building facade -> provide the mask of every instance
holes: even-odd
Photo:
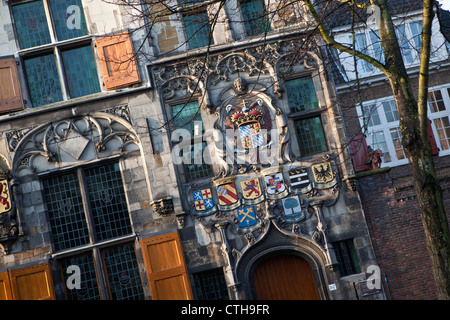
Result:
[[[340,54],[337,58],[338,63],[335,76],[337,93],[352,151],[352,158],[356,173],[354,177],[360,195],[371,237],[383,277],[387,296],[391,299],[436,299],[436,292],[421,219],[416,194],[414,190],[411,173],[402,145],[397,110],[390,86],[385,76],[368,64],[360,60],[355,65],[352,58],[345,54]],[[433,153],[436,171],[443,193],[445,207],[449,208],[448,197],[448,181],[449,152],[447,132],[450,106],[449,44],[441,30],[437,17],[433,22],[432,31],[428,110],[429,128],[429,138]],[[422,15],[422,8],[413,8],[407,0],[393,12],[396,35],[403,54],[403,58],[414,89],[417,91]],[[359,49],[382,62],[384,61],[375,20],[362,27],[355,30],[355,46]],[[334,28],[336,40],[351,44],[350,26],[343,24]],[[373,152],[378,150],[382,151],[378,158]]]
[[[203,7],[194,2],[181,4],[186,10],[168,15],[165,8],[143,4],[132,8],[99,1],[64,0],[4,1],[0,7],[2,26],[0,57],[2,85],[0,108],[1,219],[0,290],[1,299],[62,299],[75,300],[102,299],[386,299],[385,287],[373,285],[379,270],[361,199],[350,178],[355,175],[333,82],[324,63],[320,39],[310,38],[310,21],[301,5],[258,1],[228,1]],[[217,18],[213,29],[205,23],[211,15]],[[277,8],[276,13],[267,20],[264,13]],[[167,2],[168,7],[180,4]]]

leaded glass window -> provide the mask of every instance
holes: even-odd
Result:
[[[206,155],[205,151],[207,146],[206,142],[192,144],[190,154],[191,158],[191,162],[183,164],[185,168],[187,179],[190,181],[206,177],[211,175],[211,167],[209,163],[205,159]]]
[[[190,49],[194,49],[207,46],[213,43],[209,21],[208,15],[206,11],[201,11],[199,12],[183,16],[183,18],[187,40]]]
[[[13,6],[12,9],[20,48],[23,49],[43,45],[51,42],[50,35],[46,18],[46,14],[44,8],[43,1],[35,1]]]
[[[270,31],[270,24],[264,2],[263,0],[248,0],[240,3],[243,20],[247,36],[251,36],[265,33]]]
[[[28,88],[32,104],[35,107],[96,93],[101,90],[95,63],[91,40],[87,38],[88,30],[81,0],[38,0],[24,3],[12,4],[11,9],[20,50],[19,54],[23,57]],[[66,49],[62,47],[64,40],[72,40],[72,48]],[[20,51],[33,48],[33,53]]]
[[[144,299],[142,284],[140,277],[134,246],[131,244],[128,244],[106,249],[102,251],[103,259],[107,275],[108,284],[111,294],[111,298],[114,300],[140,300]]]
[[[60,101],[63,99],[56,62],[55,58],[53,54],[49,54],[25,59],[24,61],[30,95],[35,107]]]
[[[328,150],[323,128],[320,117],[313,117],[311,118],[303,119],[294,121],[300,146],[300,150],[302,155],[307,155],[326,151]]]
[[[85,168],[81,168],[56,176],[43,179],[44,192],[52,234],[55,255],[59,261],[64,280],[66,298],[70,300],[87,300],[110,299],[119,300],[134,299],[145,299],[137,260],[134,245],[130,240],[134,238],[127,206],[120,168],[118,163],[109,163],[100,166]],[[74,269],[68,271],[69,267],[76,268],[80,277],[78,286],[74,286],[74,279],[69,279]]]
[[[53,237],[54,246],[57,251],[68,249],[87,244],[89,243],[89,234],[84,212],[82,197],[79,182],[76,173],[70,173],[61,176],[57,176],[43,181],[45,195]]]
[[[98,241],[108,240],[115,237],[119,237],[131,233],[131,226],[123,186],[120,172],[119,165],[116,163],[86,170],[85,173],[88,193],[95,231],[95,236]]]
[[[338,269],[341,276],[345,276],[361,272],[358,259],[352,238],[347,240],[332,243],[336,256],[338,264]]]
[[[66,285],[69,279],[68,279],[71,274],[70,272],[67,272],[69,266],[74,266],[78,267],[81,275],[80,279],[79,288],[75,287],[67,287],[67,284],[65,287],[66,298],[69,300],[99,300],[100,296],[96,273],[92,253],[88,253],[86,254],[79,255],[72,257],[63,259],[59,262],[64,276],[64,282]]]
[[[173,119],[174,129],[181,128],[188,130],[193,137],[202,133],[202,127],[203,127],[201,123],[202,119],[200,110],[199,106],[197,102],[191,102],[175,105],[171,107]]]
[[[198,300],[229,300],[228,292],[226,283],[222,268],[218,268],[196,273],[193,276]]]
[[[52,14],[52,18],[56,32],[57,37],[58,41],[60,41],[75,38],[89,34],[88,33],[85,17],[82,11],[82,5],[81,0],[50,0],[50,5]],[[69,15],[68,11],[73,13]],[[73,8],[73,11],[68,9]],[[80,14],[78,17],[78,11]]]
[[[285,84],[289,106],[292,112],[296,112],[309,111],[315,109],[319,107],[317,98],[313,82],[310,77],[305,77],[286,81]]]
[[[62,50],[62,55],[70,96],[71,98],[75,98],[94,93],[99,92],[100,90],[92,47],[90,45],[82,47],[63,51]]]

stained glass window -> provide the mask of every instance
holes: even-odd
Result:
[[[184,25],[188,43],[190,49],[193,49],[202,47],[207,46],[213,43],[212,35],[210,35],[210,26],[207,12],[203,11],[204,12],[196,12],[198,13],[183,16]]]
[[[106,298],[117,300],[134,299],[145,299],[144,295],[137,260],[133,243],[121,244],[115,240],[122,240],[124,235],[132,235],[131,222],[128,212],[120,169],[118,163],[113,163],[91,168],[80,169],[57,176],[43,179],[45,197],[49,215],[52,234],[56,255],[63,255],[59,260],[64,281],[66,298],[70,300],[94,300]],[[76,269],[67,270],[71,266]],[[75,278],[68,279],[72,274]],[[110,240],[107,244],[103,240]]]
[[[100,241],[122,236],[131,233],[131,226],[119,166],[116,162],[115,164],[106,165],[86,170],[86,181],[95,230],[96,239]]]
[[[42,1],[35,1],[13,6],[12,9],[20,48],[23,49],[43,45],[51,42],[51,40],[43,3]]]
[[[350,240],[346,240],[332,243],[333,247],[335,251],[338,264],[338,269],[341,276],[346,276],[351,274],[360,273],[360,268],[355,248],[352,239],[348,239]]]
[[[38,0],[19,4],[15,4],[11,6],[20,49],[33,48],[33,56],[24,55],[24,65],[32,106],[36,107],[61,101],[68,98],[75,98],[95,93],[101,90],[96,68],[92,46],[86,46],[86,39],[78,39],[81,41],[75,49],[63,49],[61,41],[88,35],[87,25],[81,0]],[[61,55],[62,59],[55,59]]]
[[[293,112],[297,112],[308,111],[315,109],[319,107],[317,98],[313,82],[310,77],[306,77],[286,81],[285,84],[289,106]]]
[[[24,61],[29,87],[30,95],[34,106],[39,106],[60,101],[63,99],[61,89],[55,58],[54,54],[45,55],[26,59]]]
[[[62,55],[65,72],[69,89],[70,97],[74,98],[95,93],[100,91],[100,87],[97,74],[93,52],[91,46],[85,46],[79,48],[62,51]]]
[[[70,173],[63,175],[50,178],[43,181],[45,195],[53,238],[53,242],[56,250],[58,251],[72,248],[89,243],[89,234],[85,218],[82,198],[78,179],[76,173]]]
[[[112,300],[143,300],[144,298],[142,286],[137,262],[133,244],[125,244],[127,245],[118,246],[104,250],[102,253],[107,275],[108,283],[110,290]]]
[[[52,18],[58,40],[59,41],[70,39],[86,35],[88,34],[85,18],[82,6],[81,0],[50,0],[50,5],[52,14]]]
[[[202,121],[201,113],[199,106],[197,102],[188,102],[190,103],[176,105],[172,106],[172,115],[174,118],[173,122],[175,129],[179,128],[183,128],[189,130],[191,136],[200,135],[203,131],[198,126],[204,127],[199,123],[197,123]]]
[[[228,292],[226,283],[225,278],[223,272],[221,268],[204,271],[193,275],[197,294],[197,298],[200,300],[229,300]]]
[[[68,300],[99,300],[100,296],[99,291],[92,254],[88,252],[88,254],[79,255],[61,260],[62,273],[64,277],[66,296]],[[68,287],[67,285],[68,279],[72,286],[75,285],[77,280],[75,278],[72,282],[68,278],[77,271],[67,272],[69,267],[70,266],[74,266],[79,268],[80,274],[80,279],[79,288],[74,286]]]
[[[201,143],[193,144],[191,146],[191,154],[190,152],[191,159],[191,163],[185,163],[184,165],[186,173],[187,179],[190,181],[206,177],[211,175],[211,166],[206,160],[204,156],[206,155],[205,150],[207,146],[205,141]]]
[[[315,117],[304,119],[294,121],[300,145],[301,154],[304,155],[327,151],[328,150],[324,133],[320,117]]]
[[[251,36],[261,34],[270,31],[270,25],[269,21],[263,0],[250,0],[248,1],[244,1],[240,3],[244,23],[247,36]]]

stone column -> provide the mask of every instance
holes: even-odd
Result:
[[[317,230],[315,234],[314,238],[318,239],[322,244],[325,251],[327,263],[327,267],[328,267],[332,270],[334,269],[334,265],[338,263],[337,262],[334,250],[331,244],[328,240],[327,234],[328,232],[328,227],[322,213],[322,206],[324,202],[323,200],[317,200],[319,201],[314,201],[309,204],[314,210],[317,220],[317,227],[316,225]]]

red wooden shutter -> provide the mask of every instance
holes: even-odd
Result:
[[[179,235],[177,231],[144,239],[140,241],[150,286],[151,293],[154,300],[188,300],[193,299],[193,297]]]
[[[12,300],[12,296],[8,272],[2,272],[4,273],[0,273],[0,300]]]
[[[23,110],[23,102],[19,82],[17,70],[16,63],[14,58],[0,59],[0,114],[8,113],[14,111]]]
[[[20,269],[9,271],[9,275],[12,291],[13,300],[54,300],[55,298],[53,284],[51,276],[49,263],[43,263],[45,264],[36,265]]]
[[[359,134],[354,137],[350,140],[350,144],[353,162],[355,172],[365,171],[370,169],[369,165],[365,163],[368,157],[366,139],[364,135],[365,134]]]
[[[103,76],[106,89],[111,90],[128,86],[140,82],[140,78],[133,50],[131,38],[128,33],[123,33],[117,35],[105,37],[97,40],[96,41]]]
[[[439,148],[438,148],[431,125],[431,120],[428,120],[427,126],[428,132],[428,137],[431,147],[432,151],[432,155],[436,155],[439,154]]]

